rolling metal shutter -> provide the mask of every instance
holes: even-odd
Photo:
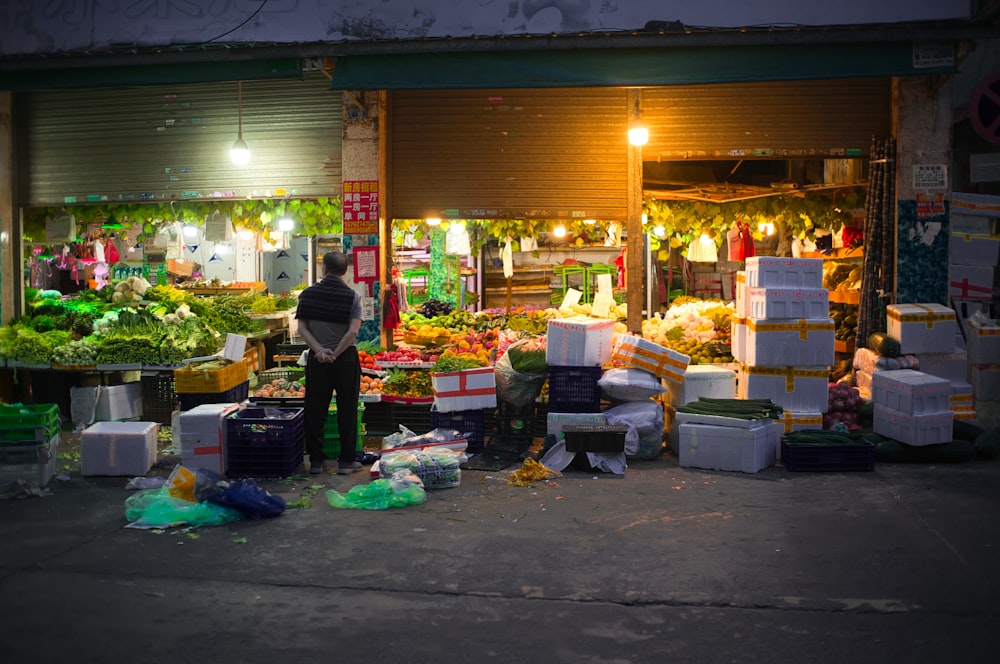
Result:
[[[330,91],[328,79],[319,75],[295,79],[247,81],[243,82],[242,133],[253,155],[249,166],[237,167],[230,163],[228,153],[237,135],[238,84],[234,82],[87,90],[29,92],[17,97],[22,168],[26,173],[25,201],[31,206],[112,201],[167,200],[286,195],[300,198],[340,195],[342,187],[341,151],[343,127],[342,93]]]
[[[402,220],[428,217],[572,219],[624,220],[627,201],[626,91],[622,88],[556,89],[552,90],[518,89],[390,92],[389,216]]]
[[[838,158],[867,156],[873,135],[888,136],[891,128],[891,91],[889,79],[853,79],[658,87],[643,89],[641,99],[642,116],[649,127],[650,139],[643,151],[644,161],[732,159]]]

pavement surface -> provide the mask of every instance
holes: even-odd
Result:
[[[325,498],[327,488],[343,492],[370,479],[367,473],[300,477],[264,485],[290,502],[311,495],[312,507],[288,510],[277,518],[211,527],[149,531],[125,527],[126,477],[81,477],[71,435],[66,436],[49,496],[0,500],[0,663],[217,661],[276,664],[286,662],[684,662],[1000,663],[1000,460],[936,465],[878,463],[872,473],[792,473],[779,466],[748,474],[681,468],[669,452],[656,461],[632,462],[624,477],[577,471],[526,488],[507,485],[507,471],[463,471],[460,487],[431,492],[423,505],[380,511],[334,509]],[[165,453],[149,476],[167,474],[178,458]]]

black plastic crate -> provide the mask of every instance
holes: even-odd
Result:
[[[498,399],[497,406],[497,417],[534,417],[536,409],[535,401],[525,405],[515,405],[505,401]]]
[[[391,432],[398,431],[400,424],[416,434],[423,434],[433,429],[431,422],[431,403],[414,404],[394,403],[389,403],[391,416]]]
[[[536,434],[536,417],[502,417],[498,416],[496,422],[496,433],[501,436],[521,436],[534,437]]]
[[[241,403],[247,400],[249,395],[249,380],[244,382],[223,392],[215,393],[189,393],[179,395],[180,411],[186,411],[203,404],[231,403]]]
[[[841,472],[870,471],[874,470],[875,452],[875,445],[868,442],[856,444],[834,445],[791,445],[783,441],[781,445],[781,462],[788,471],[823,472]]]
[[[265,478],[287,477],[296,473],[303,461],[304,451],[304,410],[300,408],[245,408],[226,417],[227,475],[234,478],[246,477]]]
[[[571,452],[624,452],[625,436],[629,428],[624,425],[567,425],[562,430],[565,437],[566,451]]]
[[[391,404],[386,402],[374,402],[372,403],[366,403],[364,412],[362,417],[368,435],[387,435],[398,431],[398,427],[393,424]]]
[[[143,420],[155,422],[165,425],[170,425],[173,411],[179,408],[180,401],[179,396],[175,391],[173,371],[158,372],[142,372],[140,379],[140,386],[143,409]]]
[[[485,414],[483,409],[466,410],[442,413],[433,408],[430,413],[431,423],[431,428],[447,428],[454,429],[467,436],[468,448],[469,453],[477,452],[482,449],[485,441]]]
[[[598,382],[603,373],[602,366],[548,366],[548,407],[551,412],[569,413],[592,412],[601,412],[601,390]]]

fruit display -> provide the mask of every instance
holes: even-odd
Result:
[[[358,352],[361,369],[380,370],[382,366],[379,366],[374,354],[370,353],[363,349],[359,348]]]
[[[453,311],[454,305],[449,302],[440,301],[435,299],[429,299],[420,306],[419,310],[422,315],[429,318],[432,317],[449,314]]]
[[[381,378],[364,374],[361,376],[360,391],[360,395],[381,395],[382,393],[383,382]]]
[[[394,350],[380,352],[374,356],[374,360],[382,367],[393,367],[397,364],[432,363],[436,361],[439,354],[408,348],[399,348]]]
[[[645,339],[690,356],[692,364],[716,364],[732,362],[731,345],[731,318],[735,311],[730,304],[717,300],[703,300],[689,297],[676,299],[674,304],[664,313],[642,322],[642,335]]]
[[[859,290],[861,286],[861,265],[856,261],[825,261],[823,267],[823,287],[831,291],[842,291]]]
[[[254,397],[263,398],[304,398],[305,394],[305,384],[296,380],[291,380],[278,378],[270,381],[258,387],[253,394]]]
[[[420,399],[433,397],[430,371],[421,369],[414,370],[390,369],[387,376],[382,382],[382,394],[388,396]]]
[[[832,305],[830,315],[835,324],[835,340],[842,341],[848,343],[854,343],[856,340],[858,320],[858,307],[855,305]]]

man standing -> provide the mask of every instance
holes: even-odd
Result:
[[[362,465],[355,460],[357,441],[357,415],[360,386],[360,363],[355,341],[362,319],[361,296],[343,281],[348,267],[348,257],[341,251],[330,251],[323,256],[324,278],[319,282],[303,290],[299,297],[296,314],[299,333],[309,347],[305,376],[306,384],[305,407],[305,445],[310,461],[310,474],[318,474],[332,469],[326,468],[323,447],[324,429],[332,396],[336,391],[337,421],[340,442],[340,452],[337,474],[347,475],[361,470]]]

